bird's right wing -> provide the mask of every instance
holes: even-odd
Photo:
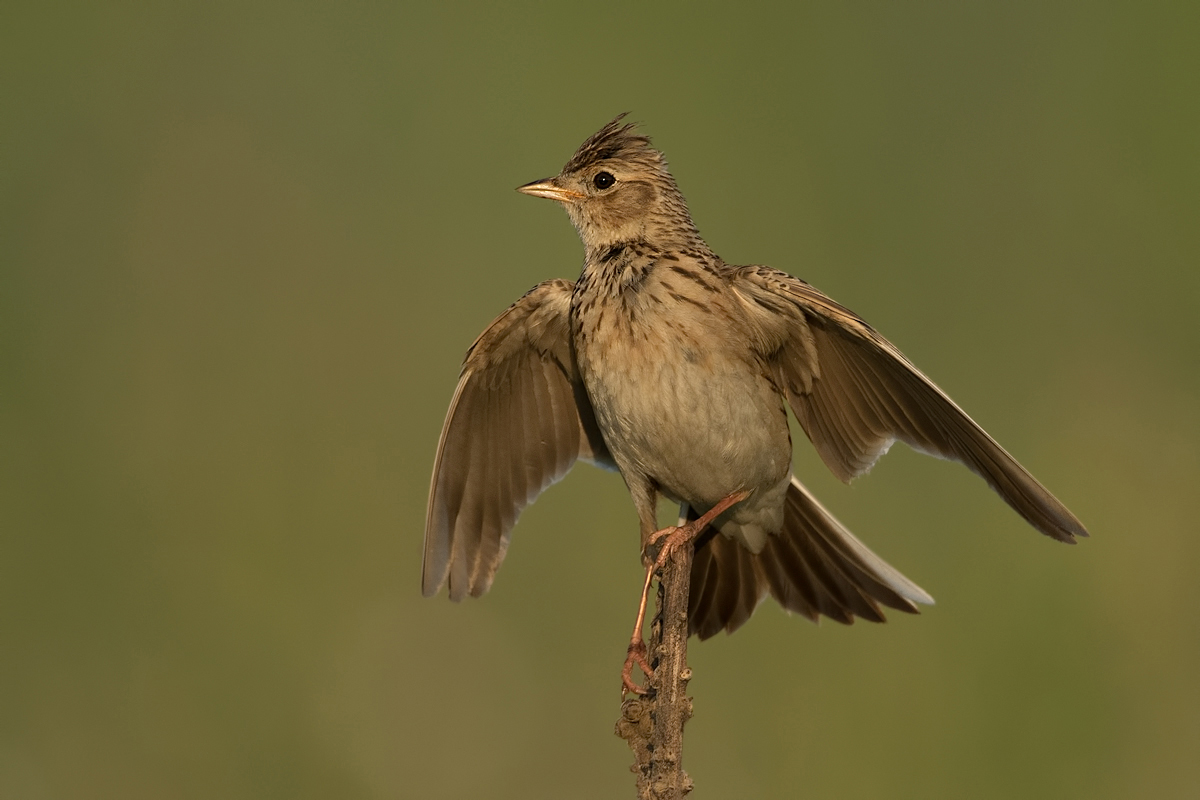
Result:
[[[770,268],[751,266],[731,270],[732,287],[742,300],[758,340],[755,347],[777,365],[779,382],[797,418],[828,467],[844,481],[864,472],[898,439],[923,452],[961,462],[984,479],[1016,511],[1042,533],[1066,543],[1088,534],[1077,518],[943,392],[862,319],[801,280]]]
[[[486,593],[504,557],[512,529],[521,510],[551,484],[563,477],[579,457],[609,467],[612,463],[578,373],[570,341],[568,312],[573,283],[554,279],[535,286],[494,321],[469,348],[439,442],[430,491],[425,534],[422,589],[426,597],[435,594],[448,577],[451,600]]]

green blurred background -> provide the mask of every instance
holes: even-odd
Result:
[[[514,193],[513,186],[556,172],[586,135],[625,110],[664,148],[707,241],[730,262],[764,262],[810,280],[887,334],[1084,520],[1094,537],[1071,549],[1037,535],[964,469],[898,448],[851,488],[838,484],[800,440],[797,472],[852,529],[940,601],[920,617],[818,628],[767,603],[743,630],[693,647],[695,708],[685,756],[701,797],[1108,798],[1195,796],[1200,782],[1200,588],[1200,369],[1200,63],[1193,3],[1043,3],[599,4],[228,3],[16,3],[0,9],[0,790],[2,798],[632,797],[629,750],[614,735],[621,659],[639,584],[636,518],[619,477],[582,466],[525,512],[491,594],[459,605],[419,596],[421,536],[431,460],[464,349],[493,317],[537,281],[577,275],[582,250],[561,209]]]

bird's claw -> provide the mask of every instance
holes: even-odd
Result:
[[[653,532],[650,536],[647,544],[647,548],[657,545],[662,539],[667,538],[681,530],[679,526],[669,526]]]
[[[671,526],[655,531],[648,539],[643,553],[644,563],[653,564],[655,573],[662,568],[675,550],[681,546],[694,540],[698,532],[694,530],[694,523],[688,523],[683,526]]]
[[[622,672],[622,694],[631,693],[638,695],[644,695],[648,693],[647,689],[634,682],[632,672],[635,664],[640,667],[648,682],[652,671],[647,656],[647,648],[644,641],[637,640],[630,642]]]

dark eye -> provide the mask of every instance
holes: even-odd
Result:
[[[596,188],[600,190],[604,190],[612,186],[615,182],[615,177],[608,172],[603,171],[598,173],[597,173],[593,179],[593,183]]]

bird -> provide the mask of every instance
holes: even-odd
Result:
[[[451,600],[486,594],[504,558],[519,512],[581,460],[620,472],[638,515],[646,582],[622,677],[623,691],[645,692],[630,679],[635,662],[649,676],[641,629],[651,574],[671,547],[693,546],[688,631],[702,639],[741,627],[768,594],[785,609],[810,619],[885,621],[882,606],[913,614],[934,598],[869,549],[830,513],[793,474],[789,408],[826,466],[845,483],[867,471],[898,440],[923,453],[964,463],[1035,529],[1060,542],[1073,543],[1088,532],[1068,509],[870,324],[801,279],[763,265],[730,266],[702,239],[663,154],[622,113],[584,141],[558,174],[517,187],[524,194],[552,200],[564,207],[584,246],[583,270],[574,282],[552,278],[533,287],[492,322],[468,349],[438,443],[428,502],[422,572],[423,595],[435,595],[446,582]],[[656,509],[660,498],[680,504],[680,524],[659,530]]]

